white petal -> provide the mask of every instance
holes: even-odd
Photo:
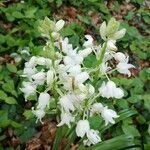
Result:
[[[107,45],[107,49],[109,50],[116,51],[117,49],[117,47],[115,45],[116,41],[114,40],[108,40]]]
[[[67,112],[71,111],[69,110],[73,111],[75,110],[75,109],[72,102],[72,97],[70,95],[66,95],[62,97],[61,98],[59,102],[62,108]]]
[[[55,29],[57,32],[62,29],[65,23],[65,21],[63,20],[58,20],[60,21],[56,22],[56,23],[55,27],[56,25]]]
[[[91,131],[90,129],[87,133],[87,137],[89,141],[93,144],[96,144],[100,142],[101,140],[100,136],[98,134],[100,133],[96,130],[91,129]]]
[[[76,128],[76,133],[78,137],[84,137],[84,135],[88,132],[90,128],[88,120],[82,120],[78,121]]]
[[[89,77],[89,74],[87,72],[83,72],[79,74],[75,77],[75,80],[76,84],[81,84],[85,82]]]
[[[74,122],[74,118],[70,113],[66,113],[62,112],[61,115],[61,122],[57,125],[58,127],[64,125],[64,124],[68,125],[69,129],[70,127],[70,123],[73,122]]]
[[[43,110],[47,107],[45,106],[49,106],[50,95],[47,93],[41,92],[43,93],[40,93],[38,100],[38,104],[37,109],[43,109]]]
[[[47,78],[46,76],[47,84],[47,85],[51,85],[53,83],[54,79],[54,71],[53,70],[49,70],[47,73]]]
[[[87,57],[91,52],[92,54],[92,48],[87,48],[83,50],[81,50],[79,51],[79,55],[82,57]]]
[[[114,56],[115,60],[119,62],[126,62],[127,60],[127,59],[126,55],[120,52],[117,52]]]

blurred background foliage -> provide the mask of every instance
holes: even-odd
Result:
[[[15,149],[30,149],[37,144],[40,148],[47,149],[42,145],[48,145],[53,142],[53,135],[47,135],[48,128],[55,130],[56,126],[54,121],[46,119],[46,123],[42,126],[39,124],[35,124],[35,119],[32,115],[30,110],[34,101],[25,102],[19,88],[21,84],[21,77],[20,77],[26,57],[22,56],[21,51],[27,48],[33,56],[40,53],[45,42],[38,31],[37,28],[39,21],[47,16],[53,20],[63,19],[66,21],[67,25],[62,32],[63,37],[68,36],[72,44],[79,46],[84,40],[84,34],[91,34],[97,41],[101,42],[99,34],[99,27],[103,20],[109,20],[113,15],[117,20],[121,20],[121,28],[126,28],[127,32],[124,38],[117,43],[119,51],[123,51],[128,53],[130,57],[130,61],[137,67],[131,70],[132,74],[130,78],[123,76],[114,74],[111,78],[125,89],[125,97],[121,100],[113,101],[114,107],[116,109],[120,112],[120,121],[109,129],[101,126],[101,120],[95,118],[91,118],[91,125],[105,135],[103,139],[109,141],[103,142],[92,148],[93,149],[101,150],[119,149],[146,150],[150,150],[150,61],[150,2],[147,0],[70,0],[17,0],[0,0],[0,82],[0,150]],[[88,67],[94,67],[94,56],[90,55],[85,61],[85,65]],[[14,52],[18,53],[22,58],[21,63],[15,63],[14,59],[9,55]],[[52,118],[55,114],[49,114],[47,118]],[[35,145],[33,137],[35,134],[37,143]],[[47,142],[47,138],[51,138],[51,140]],[[113,102],[108,101],[108,105]],[[57,144],[56,140],[53,144]],[[83,149],[82,144],[80,149]],[[40,133],[39,137],[36,135]]]

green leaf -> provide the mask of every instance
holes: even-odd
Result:
[[[7,95],[4,91],[0,90],[0,100],[5,100],[6,97],[7,99]]]
[[[14,82],[10,80],[9,82],[3,84],[2,87],[4,90],[5,91],[12,94],[13,96],[17,97],[17,93],[14,88],[16,88],[14,86]]]
[[[10,72],[15,73],[17,72],[17,69],[15,65],[11,64],[7,64],[7,68]]]
[[[16,122],[12,120],[11,119],[10,123],[14,128],[18,128],[22,127],[22,124]]]
[[[18,11],[16,11],[12,13],[12,16],[19,19],[24,17],[24,15],[20,12]]]
[[[5,97],[5,102],[9,104],[17,104],[16,98],[15,100],[13,97],[7,97],[6,99]]]
[[[97,130],[95,129],[99,129],[102,123],[102,118],[101,120],[100,116],[96,115],[98,116],[94,116],[90,118],[89,117],[90,126],[91,128]]]
[[[88,148],[86,148],[83,146],[78,149],[81,150],[118,150],[127,148],[132,146],[133,148],[133,146],[138,147],[140,147],[140,141],[133,138],[132,136],[128,135],[120,135],[122,136],[118,136],[109,140],[103,141],[95,145]]]
[[[37,10],[37,8],[33,7],[30,8],[28,8],[26,12],[25,10],[25,17],[28,18],[34,18],[36,16],[34,15]]]
[[[138,131],[133,125],[123,124],[122,127],[123,132],[128,135],[131,135],[135,137],[140,137],[140,133]]]
[[[8,118],[8,111],[4,110],[0,110],[0,127],[4,128],[8,126],[10,122],[10,120]]]
[[[64,28],[61,32],[61,33],[63,37],[73,35],[75,33],[74,30],[69,27]]]
[[[62,135],[63,131],[63,127],[59,127],[57,130],[55,138],[53,145],[53,146],[52,150],[58,150],[58,146],[61,142],[63,134]]]
[[[146,94],[142,96],[143,100],[144,100],[144,104],[145,108],[148,108],[146,109],[150,110],[150,94]]]
[[[26,118],[27,119],[33,118],[34,115],[33,114],[31,110],[25,110],[23,114]]]
[[[20,137],[19,137],[23,143],[24,142],[25,142],[31,138],[35,133],[35,129],[32,127],[27,127],[29,128],[25,129],[24,130]]]

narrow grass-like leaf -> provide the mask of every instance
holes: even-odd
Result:
[[[59,145],[61,142],[63,134],[63,127],[59,127],[58,129],[57,127],[57,130],[54,142],[52,150],[58,150]]]
[[[127,135],[120,135],[122,136],[118,136],[109,140],[103,141],[105,142],[100,142],[99,144],[89,147],[84,147],[83,145],[78,149],[81,150],[117,150],[124,149],[130,147],[140,147],[140,141],[136,139],[133,138],[133,136]]]

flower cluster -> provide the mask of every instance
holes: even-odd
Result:
[[[117,70],[119,73],[130,76],[131,74],[129,69],[134,67],[133,65],[128,63],[129,57],[121,52],[117,52],[116,41],[124,36],[126,31],[125,29],[118,30],[119,28],[119,22],[113,18],[108,22],[108,26],[104,21],[100,28],[100,33],[101,37],[105,42],[101,45],[94,44],[94,41],[91,35],[85,35],[86,40],[84,42],[81,48],[74,48],[72,44],[69,43],[69,39],[67,37],[63,38],[59,31],[64,27],[64,21],[60,20],[56,23],[50,20],[46,17],[40,24],[39,29],[42,34],[47,40],[46,45],[43,50],[40,56],[33,56],[29,61],[25,63],[25,67],[22,76],[26,79],[23,83],[21,90],[24,94],[25,100],[27,101],[31,95],[38,95],[37,105],[31,109],[33,113],[37,118],[37,122],[39,119],[42,123],[42,119],[48,111],[51,111],[51,103],[54,99],[55,103],[55,108],[57,115],[60,115],[60,120],[57,126],[61,126],[66,125],[70,128],[74,124],[76,124],[75,130],[77,136],[82,138],[86,137],[83,143],[88,146],[95,144],[101,141],[100,134],[98,130],[91,129],[90,125],[89,118],[95,115],[99,115],[104,121],[106,126],[110,123],[115,124],[115,118],[119,117],[114,110],[110,109],[101,102],[100,102],[98,98],[101,97],[108,99],[121,99],[124,95],[123,90],[117,86],[114,82],[109,79],[109,74]],[[95,54],[95,58],[96,64],[95,68],[86,68],[84,65],[84,59],[90,55],[91,53]],[[98,89],[96,89],[96,85],[99,80],[104,81]],[[111,67],[111,61],[116,61],[116,66]]]

